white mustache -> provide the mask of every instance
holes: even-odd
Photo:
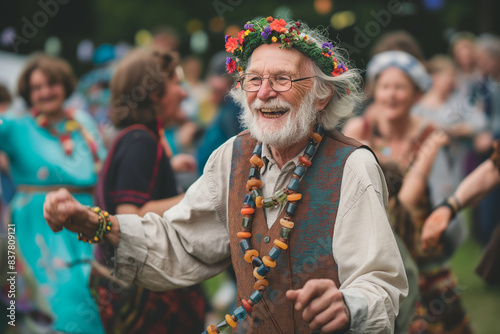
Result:
[[[285,101],[274,99],[270,101],[265,102],[258,99],[257,99],[252,103],[251,108],[252,110],[261,109],[277,109],[282,108],[291,110],[292,108],[291,104]]]

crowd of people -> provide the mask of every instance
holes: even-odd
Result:
[[[17,326],[0,325],[4,333],[202,333],[215,333],[234,326],[241,332],[260,325],[263,333],[305,332],[306,326],[326,332],[350,329],[354,332],[436,333],[472,333],[471,321],[457,291],[457,281],[448,261],[467,236],[467,218],[460,210],[477,203],[470,223],[475,237],[486,249],[477,271],[488,284],[500,284],[500,191],[500,73],[500,37],[459,32],[450,40],[449,53],[426,58],[416,40],[406,32],[392,32],[380,37],[366,66],[365,79],[326,38],[302,24],[270,18],[247,23],[239,36],[226,36],[226,50],[215,55],[204,72],[201,60],[194,56],[178,57],[176,37],[159,39],[156,45],[134,49],[122,59],[104,63],[78,80],[66,60],[37,54],[26,65],[18,81],[17,95],[24,101],[25,110],[12,109],[12,96],[0,86],[0,219],[4,238],[10,225],[16,228]],[[227,269],[238,285],[236,313],[218,324],[206,326],[207,315],[213,307],[200,282]],[[323,322],[315,310],[326,294],[337,303],[331,317]],[[7,239],[1,243],[2,285],[7,263]],[[253,323],[243,322],[244,316],[254,307]],[[246,274],[248,262],[256,266],[253,276]],[[251,234],[252,220],[268,222],[255,227]],[[288,263],[278,256],[288,248]],[[259,252],[270,252],[267,257],[250,248],[250,239]],[[444,302],[444,308],[433,307],[437,299]],[[250,178],[244,161],[251,159]],[[273,44],[290,43],[287,48],[275,48]],[[281,291],[272,281],[291,289]],[[237,232],[241,212],[243,231]],[[247,262],[239,262],[242,248]],[[245,197],[243,210],[236,202]],[[319,224],[299,224],[307,219]],[[0,301],[8,306],[7,294]],[[309,51],[316,46],[323,52]]]

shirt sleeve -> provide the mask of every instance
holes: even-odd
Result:
[[[147,202],[151,200],[151,187],[155,185],[152,184],[156,161],[159,147],[156,141],[146,131],[136,130],[130,132],[123,136],[116,148],[113,159],[116,159],[112,165],[114,175],[110,175],[114,178],[113,187],[109,191],[110,197],[115,205],[126,204],[132,204],[141,207]]]
[[[120,242],[115,252],[114,271],[117,277],[128,283],[136,283],[154,291],[173,289],[192,285],[214,276],[224,270],[230,263],[230,246],[226,210],[233,137],[212,154],[208,161],[203,174],[188,190],[183,200],[177,205],[164,213],[163,217],[150,213],[143,218],[133,215],[117,215],[120,226]]]
[[[390,333],[394,332],[394,322],[399,310],[399,306],[406,296],[408,291],[408,285],[401,257],[392,230],[388,221],[385,208],[387,204],[387,186],[381,170],[372,153],[365,149],[357,149],[347,160],[342,181],[341,195],[333,239],[333,254],[338,265],[339,279],[341,283],[340,290],[351,313],[351,327],[349,333],[363,333],[367,332]]]

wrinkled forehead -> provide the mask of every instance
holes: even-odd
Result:
[[[268,45],[264,44],[255,49],[250,58],[246,71],[246,73],[254,73],[262,75],[271,74],[288,74],[292,76],[298,76],[309,71],[309,65],[307,57],[295,49],[281,49],[278,44],[272,44]]]

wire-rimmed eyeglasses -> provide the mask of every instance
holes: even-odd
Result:
[[[265,78],[257,74],[247,73],[240,76],[239,82],[242,89],[248,92],[254,92],[259,91],[260,88],[264,79],[268,79],[270,87],[277,92],[282,92],[290,90],[293,82],[296,82],[317,77],[314,76],[296,79],[292,79],[289,75],[283,74],[276,74],[270,75]]]

